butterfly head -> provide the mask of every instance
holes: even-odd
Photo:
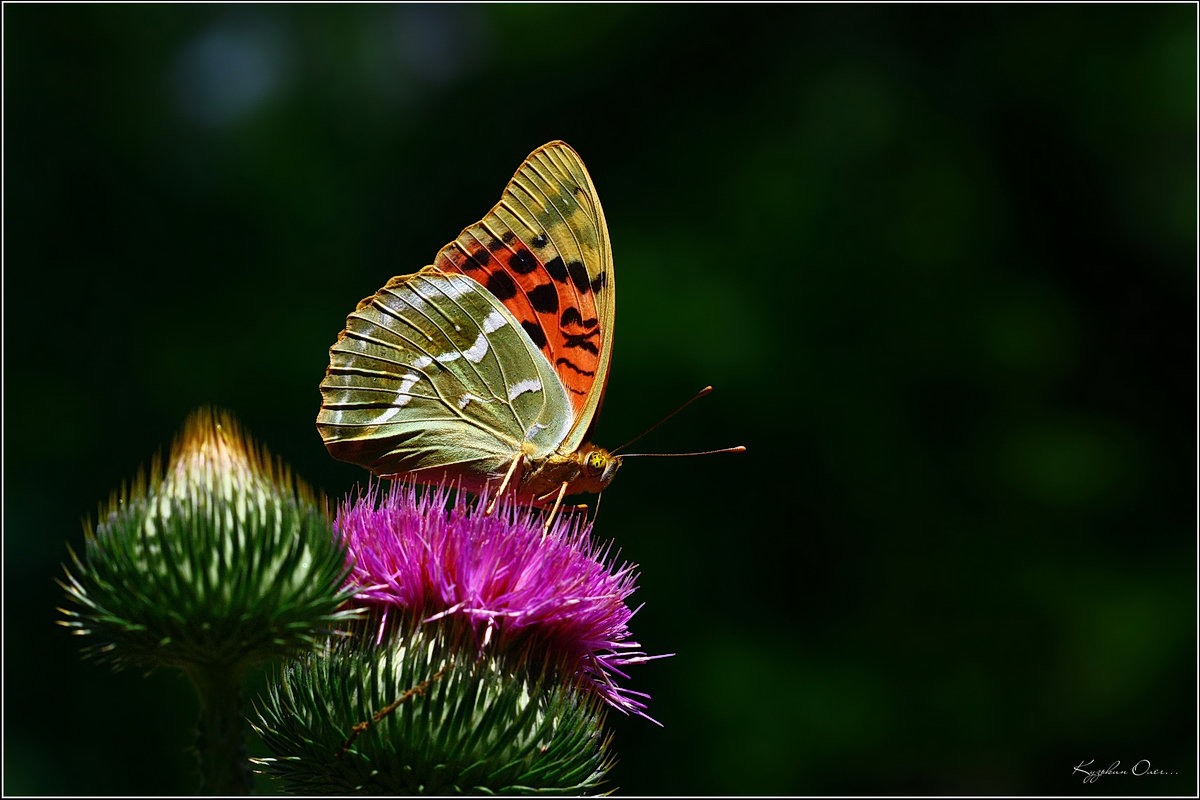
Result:
[[[566,495],[586,493],[597,494],[603,491],[613,479],[622,461],[622,457],[588,443],[584,444],[572,453],[556,453],[542,459],[532,458],[527,462],[527,470],[521,480],[521,493],[535,497],[539,502],[554,498],[566,484]]]
[[[612,480],[621,464],[621,457],[610,453],[602,448],[593,447],[587,450],[582,462],[582,473],[579,480],[586,482],[590,486],[595,485],[595,489],[590,488],[583,490],[597,493],[607,487]]]

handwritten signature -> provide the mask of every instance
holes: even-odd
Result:
[[[1101,769],[1089,769],[1094,763],[1094,759],[1081,763],[1073,769],[1073,774],[1083,774],[1083,783],[1088,784],[1094,783],[1101,777],[1120,775],[1126,776],[1131,775],[1139,777],[1149,775],[1174,775],[1178,773],[1153,768],[1150,761],[1146,759],[1139,760],[1130,769],[1120,769],[1121,761],[1115,761],[1111,766]]]

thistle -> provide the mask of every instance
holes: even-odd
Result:
[[[625,602],[636,588],[635,564],[615,565],[609,545],[595,545],[582,515],[569,511],[557,517],[547,531],[537,511],[503,497],[494,514],[485,514],[486,496],[476,506],[461,494],[447,511],[448,491],[442,488],[426,491],[395,483],[382,498],[376,485],[355,499],[340,504],[335,524],[354,563],[350,580],[356,591],[353,602],[377,610],[382,620],[398,616],[411,625],[434,622],[471,632],[481,652],[491,647],[550,665],[566,676],[580,676],[605,702],[623,712],[645,716],[647,695],[617,686],[616,678],[627,678],[624,667],[651,660],[631,638],[629,623],[635,612]]]
[[[397,795],[424,794],[582,794],[595,791],[611,767],[610,738],[603,732],[603,703],[595,696],[579,691],[548,674],[519,670],[498,651],[476,658],[447,630],[433,625],[412,630],[388,625],[381,641],[364,635],[337,639],[325,650],[309,652],[284,668],[259,705],[255,728],[275,758],[253,759],[265,773],[281,781],[286,792],[331,795],[354,793]]]
[[[608,547],[594,545],[582,515],[564,513],[546,529],[537,512],[502,498],[494,514],[484,514],[487,498],[475,502],[442,488],[424,490],[396,483],[385,492],[376,484],[340,505],[335,524],[353,564],[349,581],[357,605],[370,610],[369,618],[351,627],[351,635],[325,651],[309,654],[285,670],[262,703],[257,728],[276,756],[257,762],[295,791],[413,793],[504,792],[526,791],[576,793],[596,789],[611,764],[602,725],[606,707],[645,716],[647,695],[616,685],[628,665],[650,660],[631,637],[628,625],[634,613],[625,602],[635,589],[634,564],[617,564]]]
[[[83,653],[117,667],[182,667],[195,682],[202,704],[200,742],[205,791],[244,791],[249,776],[241,745],[241,683],[246,668],[253,663],[310,647],[352,612],[340,609],[347,597],[339,590],[346,574],[344,550],[335,541],[329,519],[312,492],[264,449],[257,448],[230,417],[203,409],[189,418],[164,469],[157,457],[149,470],[114,494],[94,525],[85,520],[85,549],[81,558],[73,550],[63,586],[74,609],[60,609],[67,618],[59,622],[89,641]]]

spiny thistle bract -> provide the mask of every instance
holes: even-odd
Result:
[[[261,703],[255,728],[276,758],[254,759],[261,771],[281,780],[286,791],[304,794],[583,794],[595,791],[612,765],[608,738],[603,734],[603,703],[592,693],[578,691],[556,679],[516,669],[497,651],[478,658],[443,628],[388,625],[381,642],[365,631],[303,656],[284,669]]]
[[[348,596],[340,589],[347,571],[345,550],[335,541],[328,515],[310,489],[247,437],[230,416],[204,409],[192,415],[174,444],[165,470],[158,458],[130,484],[114,494],[95,525],[85,521],[86,544],[82,558],[72,551],[64,588],[75,607],[59,622],[91,640],[84,652],[121,668],[125,665],[240,668],[271,656],[290,653],[321,640],[332,626],[352,613],[340,608]]]

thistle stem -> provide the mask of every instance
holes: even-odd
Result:
[[[200,703],[196,745],[201,779],[200,795],[249,795],[253,787],[253,775],[250,769],[245,739],[244,694],[242,683],[245,671],[242,666],[216,665],[188,667],[187,672],[196,688]]]

